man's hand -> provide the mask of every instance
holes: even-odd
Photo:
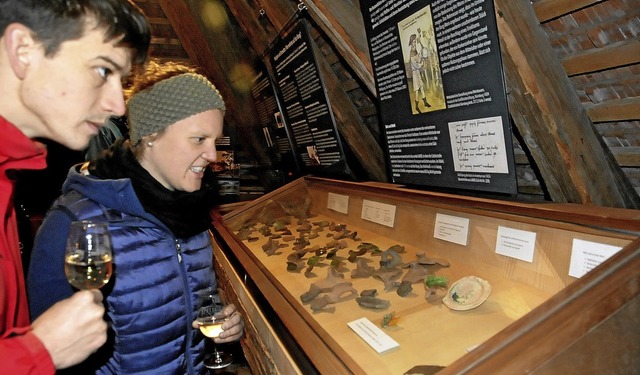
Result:
[[[81,362],[103,345],[107,338],[107,325],[103,318],[105,310],[102,303],[103,296],[99,290],[87,290],[78,292],[69,298],[58,302],[46,311],[32,323],[32,331],[42,342],[49,353],[56,368],[61,369],[66,368]]]

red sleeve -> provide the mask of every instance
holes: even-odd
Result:
[[[8,331],[0,340],[0,368],[4,374],[24,374],[37,375],[44,374],[48,375],[55,374],[55,367],[49,354],[43,344],[34,334],[23,328],[23,329],[12,329],[10,337]]]

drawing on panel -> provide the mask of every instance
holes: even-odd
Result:
[[[400,37],[408,85],[409,96],[413,115],[419,114],[446,108],[442,79],[435,37],[430,5],[425,7],[398,23]]]

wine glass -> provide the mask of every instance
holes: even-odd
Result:
[[[83,220],[84,221],[72,221],[67,242],[65,257],[65,274],[67,279],[71,285],[78,289],[97,289],[107,284],[112,274],[112,262],[113,252],[110,234],[106,223],[100,223]]]
[[[228,317],[223,314],[224,306],[215,288],[207,288],[198,292],[197,313],[196,320],[200,330],[205,336],[214,339],[224,330],[221,327],[223,323],[227,321]],[[219,369],[229,366],[232,362],[231,354],[218,350],[213,339],[213,353],[205,358],[204,365],[210,369]]]

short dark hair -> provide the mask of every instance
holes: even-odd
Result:
[[[105,42],[120,38],[118,45],[131,48],[133,52],[133,61],[135,66],[145,63],[150,42],[150,29],[146,15],[130,0],[0,0],[0,30],[3,34],[7,26],[12,23],[19,23],[25,25],[33,31],[35,37],[44,47],[46,56],[54,56],[63,42],[81,38],[86,31],[87,21],[95,21],[98,27],[105,30]]]

